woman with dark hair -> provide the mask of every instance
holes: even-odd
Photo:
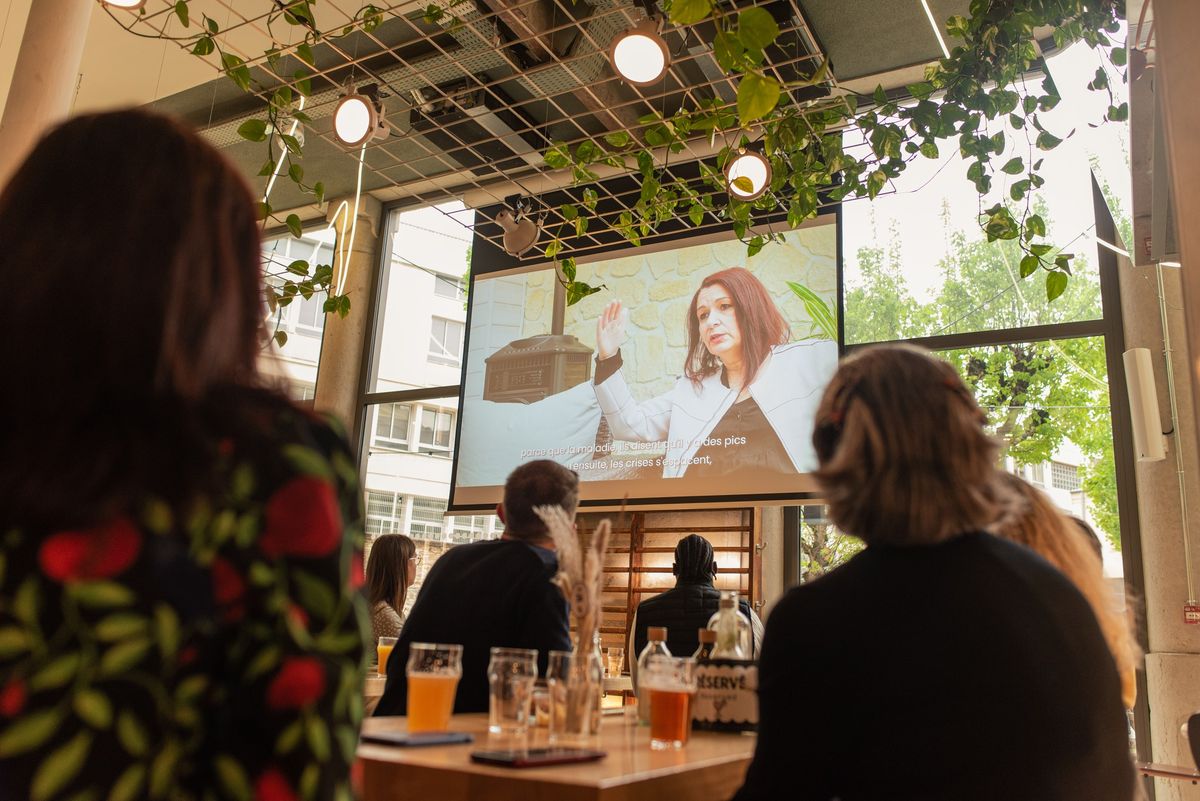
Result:
[[[265,384],[255,365],[266,339],[260,244],[255,198],[233,167],[199,136],[173,121],[141,110],[77,117],[46,135],[0,194],[0,264],[10,306],[0,318],[0,373],[11,378],[0,398],[0,417],[8,422],[0,453],[0,798],[347,797],[350,760],[362,709],[338,689],[361,687],[367,617],[361,598],[361,506],[353,459],[342,436]]]
[[[376,639],[382,636],[398,637],[403,624],[407,591],[415,579],[417,561],[416,548],[412,539],[402,534],[386,534],[373,539],[367,563],[366,578],[366,588],[374,635]]]
[[[816,476],[833,523],[866,543],[866,548],[829,574],[790,590],[769,615],[758,672],[760,722],[755,755],[735,800],[866,801],[1131,801],[1135,786],[1117,672],[1089,604],[1068,579],[1028,549],[984,533],[1011,502],[995,471],[998,444],[985,432],[985,417],[951,365],[918,348],[892,346],[865,349],[845,359],[821,399],[813,438],[820,464]]]
[[[830,341],[790,342],[790,329],[762,283],[744,267],[732,267],[706,276],[693,296],[687,312],[688,347],[683,376],[667,394],[639,403],[633,398],[623,376],[620,346],[625,338],[624,314],[619,299],[606,306],[597,322],[597,366],[594,384],[597,398],[615,440],[667,443],[663,474],[667,478],[702,475],[720,475],[742,470],[788,473],[810,472],[816,465],[809,438],[812,418],[821,390],[836,367],[837,344]]]

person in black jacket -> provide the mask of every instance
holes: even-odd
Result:
[[[497,510],[507,527],[501,539],[457,546],[441,556],[428,573],[388,662],[385,690],[375,711],[376,716],[405,715],[408,689],[405,672],[411,642],[463,644],[462,675],[457,690],[454,713],[488,711],[487,667],[492,646],[537,649],[540,675],[545,675],[549,650],[570,650],[568,607],[558,588],[549,581],[559,570],[553,543],[533,507],[557,504],[573,517],[578,502],[578,475],[550,460],[537,460],[518,467],[506,480],[503,503]]]
[[[866,542],[866,549],[826,576],[791,590],[770,613],[759,668],[760,729],[755,755],[736,801],[880,801],[1130,801],[1135,788],[1117,671],[1089,605],[1072,583],[1032,551],[982,532],[1008,504],[995,470],[997,443],[984,432],[985,417],[951,366],[914,347],[894,346],[866,349],[845,360],[825,393],[816,418],[817,477],[835,524]]]
[[[712,544],[701,535],[691,534],[677,542],[672,570],[677,579],[675,588],[644,600],[638,605],[631,628],[631,646],[628,650],[631,674],[635,673],[636,660],[646,646],[648,627],[665,627],[668,631],[667,647],[674,656],[691,656],[699,645],[698,630],[706,627],[711,616],[719,610],[720,592],[714,585],[717,568]],[[753,647],[756,654],[760,646],[763,632],[762,623],[744,598],[739,600],[740,611],[751,622],[753,630]]]

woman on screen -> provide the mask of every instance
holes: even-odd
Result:
[[[598,360],[594,385],[597,398],[615,440],[668,443],[663,463],[663,477],[721,475],[741,470],[787,473],[811,472],[817,462],[810,442],[813,416],[821,392],[836,368],[838,346],[832,341],[790,342],[790,329],[762,283],[744,267],[733,267],[706,276],[693,296],[687,312],[688,344],[683,376],[667,394],[641,402],[634,399],[623,376],[620,344],[625,340],[625,317],[620,300],[608,304],[597,321]]]

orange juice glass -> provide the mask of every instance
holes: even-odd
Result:
[[[409,733],[448,731],[461,671],[462,645],[453,644],[412,643],[406,670],[408,695],[407,702],[407,721]]]
[[[647,690],[650,704],[649,717],[651,732],[651,748],[657,750],[670,750],[683,748],[688,742],[691,726],[691,700],[696,691],[695,660],[691,658],[677,658],[658,655],[650,657],[639,677],[640,684]]]
[[[394,648],[397,642],[397,638],[393,637],[379,637],[377,644],[377,658],[378,664],[377,671],[379,676],[387,677],[387,663]]]

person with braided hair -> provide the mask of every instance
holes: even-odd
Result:
[[[689,534],[677,543],[672,571],[676,577],[676,587],[639,603],[630,627],[630,646],[627,650],[632,673],[637,657],[648,642],[647,635],[649,627],[664,627],[668,629],[667,647],[674,656],[690,656],[699,645],[698,630],[704,628],[719,606],[720,592],[714,585],[717,568],[712,544],[699,534]],[[762,638],[763,624],[746,600],[739,601],[740,612],[751,622],[753,633],[753,651],[757,655]]]

